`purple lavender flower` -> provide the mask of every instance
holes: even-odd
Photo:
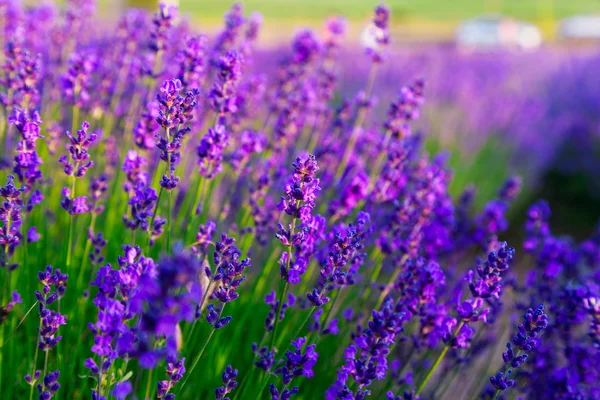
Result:
[[[382,50],[388,45],[390,40],[389,27],[390,10],[383,3],[375,8],[372,24],[368,28],[368,35],[369,41],[367,45],[367,55],[369,55],[373,63],[381,63],[383,60]]]
[[[151,35],[149,46],[150,50],[155,53],[161,53],[167,50],[169,41],[169,34],[173,25],[173,21],[177,18],[177,7],[160,3],[158,12],[153,17],[152,21],[154,26]]]
[[[234,3],[229,12],[225,14],[224,20],[225,28],[218,36],[212,52],[216,57],[232,47],[240,34],[241,27],[243,26],[246,21],[243,15],[243,6],[239,3]],[[215,59],[214,63],[219,63]]]
[[[91,98],[90,92],[91,88],[91,76],[97,66],[97,59],[93,54],[81,52],[76,52],[71,54],[69,61],[69,68],[62,78],[62,91],[63,95],[69,104],[72,104],[78,107],[82,107],[87,106]]]
[[[318,355],[315,344],[305,346],[307,342],[306,338],[298,338],[292,341],[292,347],[295,349],[286,351],[284,364],[273,372],[277,375],[281,375],[282,383],[286,386],[290,384],[293,378],[300,376],[310,378],[314,376],[314,373],[312,369],[318,360]]]
[[[472,298],[462,302],[457,307],[457,311],[461,319],[465,322],[475,322],[481,320],[487,323],[487,316],[490,311],[490,307],[486,307],[484,303],[487,299],[499,299],[501,294],[502,287],[501,282],[514,257],[514,249],[507,246],[506,242],[502,242],[497,250],[489,253],[487,260],[482,263],[479,259],[476,268],[476,276],[474,270],[469,270],[467,277]]]
[[[40,128],[41,120],[39,115],[36,111],[28,112],[24,110],[16,109],[14,115],[9,118],[9,123],[14,125],[22,139],[17,144],[17,154],[14,159],[14,166],[13,171],[18,176],[21,183],[30,188],[42,179],[42,174],[39,168],[43,161],[38,155],[36,149],[36,140],[43,137],[40,133]]]
[[[217,125],[213,128],[209,128],[207,133],[202,139],[197,149],[199,171],[201,176],[211,179],[213,178],[222,171],[222,162],[224,154],[224,149],[229,146],[229,138],[225,125]]]
[[[174,394],[169,394],[169,391],[175,386],[177,382],[181,380],[186,371],[184,364],[185,362],[185,357],[177,361],[174,360],[167,363],[166,371],[168,380],[159,381],[157,385],[157,396],[159,399],[172,400],[176,397]]]
[[[312,218],[311,212],[315,205],[314,201],[316,197],[316,193],[320,190],[319,183],[319,179],[315,178],[315,174],[319,169],[315,156],[310,155],[305,160],[298,156],[293,164],[294,170],[292,178],[292,182],[286,185],[284,189],[286,196],[281,198],[278,209],[284,212],[288,215],[306,222]],[[286,235],[279,235],[278,237],[286,246],[292,235],[287,231]]]
[[[56,335],[60,326],[66,324],[66,317],[48,307],[63,296],[66,288],[66,284],[68,277],[66,274],[62,274],[59,269],[53,270],[52,266],[49,266],[43,271],[38,272],[38,279],[43,286],[43,290],[35,292],[36,299],[39,303],[40,324],[38,338],[38,348],[43,351],[49,351],[56,346],[63,337]],[[54,292],[51,291],[54,287]]]
[[[19,264],[9,264],[9,258],[21,241],[20,229],[22,222],[21,211],[23,207],[22,195],[25,191],[25,187],[17,188],[14,184],[14,176],[10,175],[7,178],[7,183],[4,187],[0,187],[0,195],[4,200],[0,205],[0,221],[4,224],[0,229],[0,250],[2,251],[1,266],[10,270],[14,270]]]
[[[242,68],[243,62],[241,53],[237,51],[229,51],[219,58],[217,64],[219,81],[214,84],[209,94],[209,98],[213,111],[222,118],[228,114],[235,114],[237,111],[237,86],[242,75]]]
[[[161,94],[157,95],[157,100],[159,104],[159,115],[156,119],[158,123],[165,131],[165,137],[157,135],[157,148],[161,151],[160,156],[161,160],[167,163],[167,174],[163,175],[160,183],[162,188],[169,190],[173,190],[179,182],[180,178],[174,174],[175,168],[179,163],[181,154],[180,151],[184,137],[190,131],[190,127],[184,125],[193,119],[193,113],[194,109],[198,104],[196,97],[199,93],[198,88],[187,92],[184,97],[179,94],[182,88],[181,80],[176,79],[168,81],[164,81],[161,87]]]
[[[525,224],[526,238],[523,244],[524,251],[531,253],[538,249],[543,242],[550,234],[549,220],[551,212],[548,203],[541,199],[530,207],[527,212],[527,219]]]
[[[231,365],[227,365],[226,369],[222,374],[222,378],[223,386],[219,387],[215,390],[215,396],[216,400],[223,400],[228,399],[227,395],[231,392],[237,387],[238,383],[235,379],[237,378],[238,373],[238,369],[233,369]]]
[[[190,254],[177,250],[175,254],[161,257],[157,266],[155,275],[146,274],[141,276],[138,292],[134,294],[131,303],[131,311],[140,316],[140,321],[136,354],[142,367],[147,368],[153,368],[160,359],[168,357],[177,357],[176,328],[180,321],[193,321],[195,316],[195,306],[200,302],[203,292],[199,278],[202,268],[202,264]],[[165,308],[164,304],[169,304],[169,308]],[[162,336],[166,339],[159,341]]]
[[[402,138],[413,134],[410,125],[412,121],[419,119],[420,115],[420,108],[424,102],[424,80],[418,80],[411,86],[401,88],[397,101],[392,103],[388,111],[388,118],[384,123],[384,129],[395,138]]]
[[[320,279],[317,286],[312,292],[307,294],[307,298],[314,306],[319,307],[327,303],[330,299],[326,294],[332,287],[338,287],[348,285],[354,283],[354,276],[358,268],[354,265],[356,253],[363,249],[363,242],[370,229],[370,215],[363,212],[359,212],[356,222],[352,224],[344,231],[340,229],[333,238],[328,257],[325,264],[320,271]]]
[[[530,352],[539,345],[539,335],[548,325],[548,317],[544,312],[544,306],[540,305],[536,310],[530,308],[525,312],[523,324],[519,324],[517,333],[513,338],[512,343],[507,343],[507,351],[501,354],[505,365],[502,370],[495,375],[490,377],[490,382],[496,390],[496,395],[499,391],[503,391],[515,385],[515,381],[509,378],[514,369],[519,368],[527,359]]]
[[[64,171],[66,175],[81,178],[85,176],[87,170],[95,164],[90,160],[89,149],[92,144],[97,140],[97,135],[94,133],[87,133],[90,126],[88,122],[84,121],[81,126],[82,129],[77,131],[77,135],[73,136],[68,130],[65,134],[71,143],[69,147],[69,156],[63,155],[60,156],[59,160],[64,166]]]

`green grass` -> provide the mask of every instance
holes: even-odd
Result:
[[[394,19],[393,23],[400,23],[403,19],[410,18],[440,21],[459,21],[479,14],[491,12],[499,12],[526,20],[537,20],[549,17],[559,18],[580,13],[600,13],[600,0],[574,0],[570,1],[554,0],[460,0],[451,1],[431,0],[389,0],[385,3],[391,7]],[[368,18],[372,10],[380,2],[373,0],[247,0],[242,2],[248,11],[253,10],[260,11],[267,19],[280,18],[301,20],[322,19],[330,15],[342,13],[350,20],[364,19]],[[227,10],[232,2],[208,0],[180,0],[182,11],[191,13],[199,18],[210,20],[222,16]]]

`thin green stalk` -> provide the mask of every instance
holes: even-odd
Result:
[[[461,321],[458,326],[451,340],[444,347],[444,348],[432,366],[429,370],[423,381],[419,386],[415,394],[418,396],[426,386],[429,380],[443,359],[450,347],[450,344],[452,341],[459,333],[465,323],[464,321]]]
[[[91,249],[92,239],[88,236],[84,250],[83,256],[82,265],[78,273],[78,277],[76,289],[82,287],[83,281],[83,275],[85,274],[85,270],[87,266],[87,262],[89,258],[87,255]],[[93,233],[95,225],[97,214],[92,214],[89,229]]]
[[[146,254],[144,255],[148,256],[150,247],[150,244],[152,236],[152,232],[155,219],[156,219],[160,203],[164,190],[162,186],[161,185],[156,203],[152,218],[151,217],[150,223],[148,229],[148,239],[146,249]]]
[[[149,372],[146,386],[145,397],[146,399],[150,398],[150,393],[152,385],[153,379],[153,373],[154,369],[150,369]]]
[[[39,354],[39,347],[37,342],[36,344],[36,348],[33,365],[32,374],[31,373],[32,378],[34,377],[36,369],[38,356]],[[31,384],[29,400],[33,400],[34,384]]]
[[[22,324],[33,309],[38,303],[38,301],[36,301],[29,309],[21,319],[17,325],[6,339],[0,346],[1,350],[7,342],[13,337],[15,333]],[[36,347],[36,353],[37,351],[37,345]]]
[[[69,232],[67,246],[67,253],[66,266],[68,271],[71,264],[72,256],[72,252],[74,232],[74,228],[75,222],[74,216],[70,211],[69,216]],[[76,191],[76,177],[72,175],[71,196],[74,200],[76,196],[75,189]]]
[[[179,389],[179,393],[181,393],[187,381],[191,375],[196,366],[200,360],[216,330],[213,326],[210,332],[199,353],[196,357],[192,366],[187,373]],[[226,302],[222,307],[217,320],[220,319],[226,304]]]
[[[167,242],[166,240],[167,253],[169,253],[171,248],[171,223],[172,215],[171,217],[172,211],[172,190],[168,190],[168,196],[167,201],[168,199],[167,230]]]
[[[285,296],[289,287],[289,283],[286,281],[278,299],[278,304],[277,311],[275,315],[274,325],[269,348],[272,349],[275,343],[277,334],[278,323],[280,319],[281,312]],[[289,265],[289,260],[288,263]]]

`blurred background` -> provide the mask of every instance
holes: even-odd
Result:
[[[480,206],[492,197],[502,181],[511,174],[520,174],[524,179],[526,191],[521,197],[521,206],[514,209],[515,226],[519,226],[527,204],[539,197],[549,200],[553,211],[552,224],[555,231],[580,237],[588,236],[596,227],[600,210],[600,0],[390,0],[392,43],[376,82],[377,112],[383,113],[400,88],[422,76],[427,82],[426,105],[420,127],[426,136],[429,150],[433,153],[449,150],[450,163],[455,171],[452,193],[457,196],[469,185],[476,184]],[[275,70],[277,61],[297,31],[308,27],[320,32],[327,17],[340,14],[348,18],[348,33],[341,62],[342,90],[338,97],[352,96],[363,87],[368,63],[361,46],[362,34],[378,1],[365,0],[242,0],[246,14],[256,10],[264,16],[264,26],[259,40],[260,64],[252,67],[269,73]],[[218,0],[173,0],[197,30],[212,36],[223,27],[223,17],[233,2]],[[158,2],[139,0],[104,0],[99,3],[101,14],[112,19],[127,7],[156,8]]]

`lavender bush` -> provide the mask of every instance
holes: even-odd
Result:
[[[476,197],[475,187],[455,186],[446,153],[430,155],[424,148],[432,139],[416,129],[430,98],[428,80],[415,73],[401,85],[385,77],[390,65],[389,7],[378,5],[367,29],[370,44],[354,69],[342,56],[346,25],[342,16],[329,18],[322,33],[299,31],[290,46],[271,60],[256,51],[262,18],[237,4],[227,13],[223,30],[213,39],[198,33],[173,7],[161,5],[154,15],[130,9],[110,27],[97,22],[93,0],[69,0],[62,8],[49,3],[25,9],[16,1],[0,0],[0,106],[0,179],[0,259],[2,282],[0,309],[0,391],[2,398],[75,399],[315,399],[521,398],[600,399],[600,230],[581,242],[552,233],[549,205],[541,199],[528,209],[522,234],[509,230],[509,211],[528,182],[511,176],[489,196]],[[355,89],[343,78],[362,71],[358,64],[367,66]]]

